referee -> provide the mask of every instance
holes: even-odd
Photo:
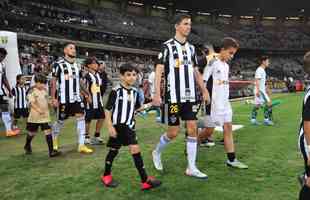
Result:
[[[163,170],[161,159],[161,153],[170,142],[172,140],[178,135],[180,128],[180,119],[185,121],[188,135],[187,140],[187,154],[188,166],[184,174],[198,178],[208,178],[206,174],[202,173],[196,166],[197,143],[197,120],[196,116],[199,107],[198,102],[196,85],[198,85],[203,95],[204,101],[209,101],[209,94],[207,90],[204,86],[202,77],[198,70],[198,63],[194,46],[187,41],[187,38],[191,30],[191,16],[182,14],[176,16],[175,23],[175,37],[165,42],[163,45],[162,51],[159,53],[156,67],[155,84],[155,94],[153,100],[153,106],[160,106],[161,103],[160,88],[161,77],[164,73],[165,83],[164,104],[162,113],[164,121],[168,123],[168,129],[160,138],[160,140],[155,149],[152,153],[154,166],[158,170]],[[205,63],[200,64],[205,65]]]

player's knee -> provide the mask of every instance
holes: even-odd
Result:
[[[129,150],[131,154],[135,154],[140,153],[140,150],[139,145],[130,145],[129,148]]]
[[[166,134],[169,139],[172,140],[176,138],[178,134],[179,130],[180,129],[171,129],[167,131],[167,134]]]

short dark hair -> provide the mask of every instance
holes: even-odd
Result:
[[[310,51],[309,51],[304,55],[303,60],[303,67],[305,72],[309,74],[310,74]]]
[[[127,72],[131,72],[133,71],[138,72],[138,70],[133,65],[129,63],[126,63],[120,66],[120,74],[123,75]]]
[[[264,55],[260,57],[259,60],[259,64],[261,64],[265,61],[269,59],[269,56],[265,55]]]
[[[236,39],[235,39],[231,37],[224,37],[222,41],[220,47],[224,49],[227,49],[232,47],[233,48],[239,49],[240,46]]]
[[[87,57],[89,58],[85,59],[84,63],[85,67],[88,67],[88,65],[93,64],[95,63],[99,65],[100,64],[96,57]]]
[[[76,46],[77,45],[73,42],[68,42],[64,44],[64,48],[65,48],[70,45],[72,45]]]
[[[187,14],[177,14],[174,18],[174,24],[179,24],[185,19],[191,19],[191,16]]]
[[[4,55],[5,57],[7,54],[7,52],[5,48],[0,48],[0,54]]]
[[[35,75],[34,79],[35,83],[37,83],[46,84],[47,82],[47,77],[44,75],[40,73],[39,73]]]
[[[17,81],[18,83],[19,79],[20,81],[23,76],[22,74],[18,74],[16,77],[16,83]]]

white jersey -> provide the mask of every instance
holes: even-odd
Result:
[[[5,66],[1,61],[0,63],[0,96],[1,96],[5,95],[3,89],[3,76],[4,76],[6,72]]]
[[[205,69],[203,76],[204,80],[207,84],[208,89],[212,95],[211,96],[210,115],[224,115],[232,112],[231,110],[231,106],[229,100],[229,65],[226,63],[216,58],[214,59],[213,59]]]
[[[259,79],[259,91],[265,93],[266,91],[266,73],[264,68],[262,67],[258,67],[255,73],[255,79]],[[254,87],[254,93],[258,92],[256,91],[256,87]]]
[[[149,76],[148,79],[150,89],[150,93],[152,99],[153,98],[155,94],[155,73],[156,72],[152,71]]]

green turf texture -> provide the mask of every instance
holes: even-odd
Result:
[[[152,114],[147,119],[137,118],[137,133],[145,164],[148,174],[156,177],[164,183],[161,188],[144,192],[140,191],[139,177],[127,148],[123,147],[113,166],[113,177],[121,183],[117,189],[104,188],[99,179],[102,172],[107,149],[104,145],[93,147],[95,151],[92,155],[82,155],[77,152],[75,125],[73,118],[67,121],[60,137],[60,143],[61,149],[64,153],[61,157],[49,159],[47,155],[47,148],[43,133],[38,134],[33,143],[33,155],[24,155],[23,149],[25,135],[14,138],[7,138],[2,135],[0,137],[0,200],[33,200],[37,199],[60,200],[83,199],[87,200],[146,199],[152,200],[161,199],[249,200],[288,200],[297,199],[299,187],[296,177],[303,171],[303,162],[297,147],[297,139],[303,93],[296,94],[284,94],[273,96],[277,99],[281,99],[282,103],[273,110],[275,126],[271,127],[250,125],[249,118],[252,106],[241,102],[233,103],[234,123],[246,125],[243,129],[234,132],[238,159],[249,165],[249,170],[238,170],[225,167],[226,156],[222,145],[217,144],[214,148],[200,148],[198,155],[198,168],[209,175],[209,181],[199,180],[183,175],[187,164],[184,154],[184,129],[180,134],[176,141],[172,142],[162,156],[164,172],[160,173],[153,168],[151,157],[151,152],[165,128],[155,123],[155,118]],[[260,110],[258,119],[262,122],[263,110]],[[106,142],[107,132],[105,128],[102,133]],[[221,140],[221,134],[216,132],[216,140]]]

